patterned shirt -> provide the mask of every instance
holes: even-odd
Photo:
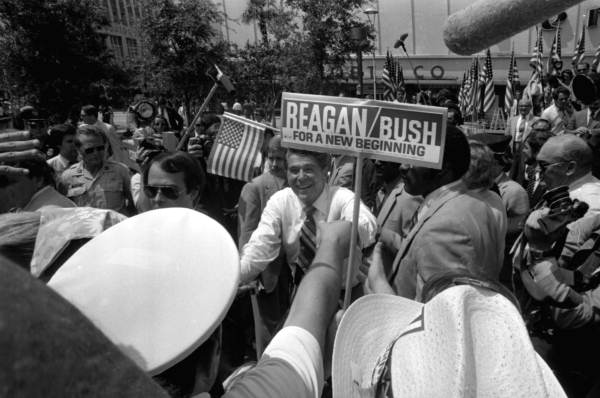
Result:
[[[79,206],[95,207],[101,209],[109,209],[124,213],[126,206],[126,201],[130,196],[130,177],[127,168],[123,165],[108,159],[95,176],[85,169],[82,162],[79,162],[65,170],[60,179],[59,185],[60,189],[65,195]]]

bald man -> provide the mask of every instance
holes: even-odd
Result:
[[[589,206],[588,214],[600,214],[600,180],[591,174],[593,156],[591,148],[584,140],[574,135],[567,134],[559,136],[551,137],[542,147],[536,158],[541,179],[545,183],[548,190],[564,185],[568,186],[571,198],[586,202]]]

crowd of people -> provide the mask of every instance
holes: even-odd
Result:
[[[260,160],[250,183],[207,173],[206,165],[221,122],[218,112],[207,112],[198,118],[189,142],[179,142],[190,118],[159,100],[150,120],[132,110],[139,123],[129,143],[117,135],[114,127],[98,118],[98,107],[83,105],[80,122],[46,126],[39,123],[34,109],[24,109],[25,131],[0,132],[0,141],[0,347],[7,352],[8,366],[0,374],[9,395],[24,396],[45,385],[53,395],[67,396],[77,391],[105,390],[104,394],[185,397],[206,393],[227,397],[500,396],[595,396],[600,390],[598,377],[600,285],[600,187],[597,144],[600,97],[585,105],[577,102],[567,81],[561,79],[541,108],[542,94],[526,89],[515,105],[516,115],[509,118],[505,133],[465,134],[455,93],[448,89],[431,96],[434,105],[449,108],[442,168],[438,169],[367,159],[362,170],[361,204],[354,213],[355,160],[351,157],[284,148],[276,128],[266,130]],[[110,227],[138,214],[173,206],[198,211],[219,222],[237,244],[240,264],[239,285],[234,302],[221,309],[225,320],[194,346],[186,359],[151,378],[135,366],[84,317],[44,285],[78,249]],[[42,328],[55,346],[74,347],[78,360],[68,352],[40,350]],[[237,100],[231,110],[264,122],[264,112],[248,112]],[[48,370],[48,354],[60,359],[62,376]],[[59,316],[67,328],[80,327],[87,335],[57,332]],[[352,306],[341,309],[346,287],[351,290]],[[97,379],[81,370],[101,367],[107,364]],[[351,241],[351,221],[357,215],[357,241]],[[22,380],[35,374],[43,379],[33,387]],[[144,239],[144,232],[123,239]],[[97,356],[100,346],[111,358]],[[600,79],[584,70],[592,83]]]

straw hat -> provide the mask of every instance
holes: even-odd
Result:
[[[74,305],[94,323],[107,337],[144,370],[152,375],[160,373],[186,357],[204,342],[220,324],[236,294],[239,277],[239,259],[236,245],[223,227],[211,218],[192,210],[180,208],[170,208],[150,211],[128,219],[112,227],[83,246],[54,274],[48,285]]]
[[[360,397],[386,397],[385,393],[375,394],[378,387],[385,388],[386,383],[378,380],[391,380],[388,385],[395,397],[565,397],[564,392],[545,362],[535,353],[520,314],[514,305],[502,295],[489,290],[464,285],[447,288],[426,304],[391,295],[370,295],[357,300],[343,316],[336,336],[333,357],[333,396],[341,398]]]

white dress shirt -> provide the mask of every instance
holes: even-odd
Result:
[[[576,199],[580,201],[586,202],[589,206],[588,212],[585,214],[587,215],[600,213],[600,180],[592,175],[590,172],[579,179],[569,184],[569,195],[572,199]]]
[[[304,205],[295,194],[292,189],[288,187],[275,193],[268,201],[261,217],[258,227],[253,233],[248,243],[243,247],[241,255],[241,283],[248,283],[257,277],[279,254],[281,247],[285,252],[288,263],[293,268],[298,256],[300,232],[306,217],[304,210]],[[326,185],[322,193],[313,204],[315,208],[314,217],[316,224],[338,220],[352,221],[354,193],[346,188]],[[359,247],[364,248],[374,243],[377,230],[376,218],[361,201],[360,207],[358,225]],[[353,269],[357,269],[362,259],[358,255]],[[317,243],[319,240],[319,233],[317,229]]]

